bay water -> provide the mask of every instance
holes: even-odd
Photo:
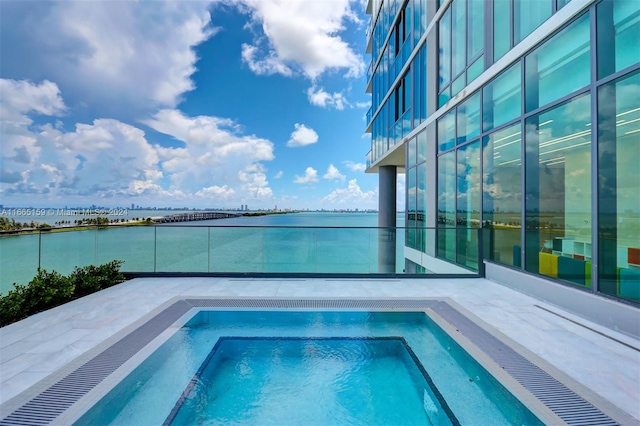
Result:
[[[68,275],[76,266],[95,265],[115,260],[124,260],[121,271],[128,272],[301,272],[324,273],[378,273],[378,243],[380,236],[377,226],[378,215],[374,213],[303,212],[145,226],[116,225],[79,231],[45,232],[38,234],[0,236],[0,293],[5,294],[13,288],[13,283],[26,284],[35,276],[38,267]],[[404,230],[400,229],[396,233],[396,272],[402,272],[404,265],[402,253],[404,245]],[[398,213],[397,227],[404,227],[404,213]]]

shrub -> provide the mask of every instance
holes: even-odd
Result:
[[[36,276],[30,281],[28,285],[14,284],[14,289],[4,296],[0,296],[0,326],[4,326],[20,320],[37,313],[60,305],[72,300],[112,286],[124,280],[124,276],[118,271],[124,262],[115,260],[99,266],[90,265],[83,267],[76,267],[69,276],[64,276],[54,270],[50,272],[39,268]]]
[[[69,277],[74,287],[74,298],[78,298],[112,286],[125,279],[119,270],[124,261],[115,260],[99,266],[90,265],[81,268],[76,267]]]
[[[55,271],[49,272],[43,269],[38,269],[37,275],[27,286],[25,290],[25,309],[29,315],[43,311],[67,302],[73,298],[74,288],[69,278]]]

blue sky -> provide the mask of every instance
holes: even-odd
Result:
[[[245,203],[251,208],[377,208],[377,175],[364,173],[365,156],[371,146],[364,119],[371,97],[365,93],[365,71],[370,57],[364,53],[367,18],[364,0],[254,0],[149,2],[125,1],[78,1],[46,2],[1,0],[0,4],[1,202],[6,206],[127,206],[132,203],[145,206],[235,208]]]

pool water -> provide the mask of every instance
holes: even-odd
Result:
[[[424,312],[200,311],[165,343],[78,420],[76,424],[272,424],[277,425],[324,424],[402,424],[537,425],[542,423],[445,333]]]
[[[333,424],[337,417],[345,423],[424,425],[431,421],[443,425],[458,424],[437,390],[429,382],[428,376],[423,376],[404,339],[398,337],[380,338],[249,338],[223,337],[218,342],[190,383],[169,416],[166,423],[184,425],[213,423],[280,424],[284,407],[287,421],[296,424]],[[445,416],[441,422],[438,418],[439,412]],[[422,396],[415,389],[424,389]]]

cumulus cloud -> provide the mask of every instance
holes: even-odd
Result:
[[[311,104],[319,107],[328,108],[332,107],[338,110],[343,110],[346,106],[350,106],[343,94],[338,92],[331,94],[327,92],[322,88],[311,86],[307,91],[307,96]]]
[[[242,59],[255,72],[261,74],[273,74],[277,73],[287,76],[292,75],[292,68],[299,70],[308,78],[315,79],[327,70],[346,70],[345,77],[360,77],[364,70],[364,62],[362,56],[356,53],[338,33],[344,30],[346,21],[360,22],[356,14],[351,8],[350,0],[314,1],[250,0],[240,0],[250,13],[254,26],[263,29],[253,42],[242,46]]]
[[[342,174],[341,174],[337,168],[332,164],[330,164],[325,175],[323,175],[323,178],[329,180],[334,180],[343,181],[347,178]]]
[[[280,179],[283,175],[283,171],[282,170],[278,171],[274,176],[274,179]]]
[[[0,24],[2,38],[12,40],[11,47],[3,49],[3,66],[7,72],[38,80],[46,78],[57,83],[71,98],[82,97],[83,101],[100,107],[109,113],[120,110],[143,111],[159,107],[173,107],[179,103],[183,94],[196,88],[190,76],[196,71],[197,58],[194,47],[211,37],[219,30],[211,26],[208,2],[114,2],[53,1],[49,2],[12,2],[4,6]]]
[[[363,163],[356,163],[352,161],[346,160],[348,161],[343,161],[343,164],[349,169],[354,172],[364,172],[366,169],[366,165]]]
[[[318,178],[317,171],[311,167],[307,167],[305,171],[305,175],[303,176],[295,175],[294,183],[301,184],[306,184],[318,182]]]
[[[209,187],[203,188],[195,193],[194,195],[201,198],[212,199],[221,198],[226,200],[230,198],[235,194],[234,190],[226,185],[220,186],[214,185]]]
[[[303,124],[296,123],[294,126],[295,130],[291,134],[289,141],[287,143],[287,147],[300,147],[310,145],[316,143],[318,140],[318,134],[312,128],[308,128]]]
[[[152,203],[188,200],[200,205],[219,206],[221,201],[237,202],[249,198],[268,201],[273,195],[262,162],[274,159],[273,143],[257,136],[244,134],[241,126],[232,120],[207,116],[189,117],[176,110],[168,109],[162,110],[143,122],[153,129],[172,136],[183,144],[177,147],[161,147],[150,142],[142,129],[114,119],[97,119],[90,123],[77,123],[73,131],[67,131],[56,122],[34,125],[30,115],[43,112],[45,122],[49,115],[64,112],[64,103],[58,89],[47,83],[1,81],[2,86],[24,91],[26,96],[13,95],[2,98],[3,119],[0,128],[1,148],[0,193],[4,199],[26,200],[29,194],[38,194],[37,200],[65,204],[77,200],[86,204],[113,203],[132,197]],[[14,119],[4,121],[5,115]]]
[[[363,191],[357,183],[357,179],[353,179],[348,182],[348,186],[345,188],[338,188],[333,191],[322,199],[322,202],[330,204],[336,207],[350,207],[357,206],[360,208],[373,208],[377,207],[377,202],[378,196],[377,191]]]
[[[273,142],[253,135],[244,135],[240,126],[232,120],[208,116],[188,117],[178,110],[166,109],[158,112],[151,119],[143,120],[143,123],[159,132],[167,134],[185,143],[185,147],[177,148],[156,147],[163,162],[163,169],[171,174],[172,183],[179,188],[194,190],[209,182],[229,183],[233,188],[234,183],[254,197],[264,198],[269,196],[272,190],[268,189],[265,172],[259,162],[274,160]]]
[[[259,49],[255,46],[243,43],[241,47],[241,56],[244,63],[246,63],[253,72],[258,75],[262,75],[281,74],[287,76],[292,76],[293,72],[290,68],[280,61],[272,51],[267,57],[260,59],[256,58]]]
[[[55,83],[45,80],[38,85],[28,81],[19,81],[8,79],[0,79],[0,113],[3,122],[12,122],[16,124],[25,118],[24,114],[32,112],[48,116],[61,115],[66,109],[58,87]]]

